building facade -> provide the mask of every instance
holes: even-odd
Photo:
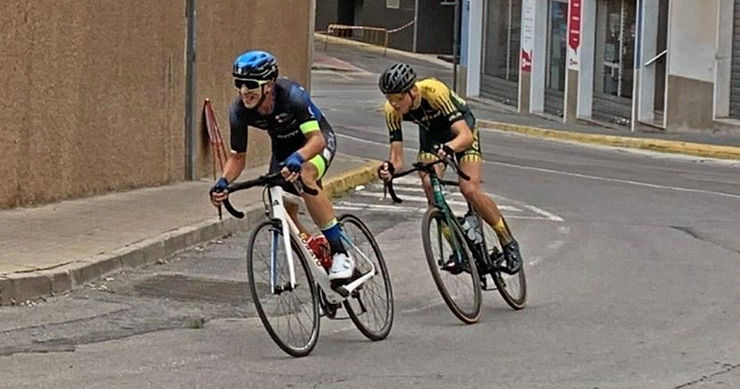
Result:
[[[454,1],[431,0],[317,0],[315,30],[320,31],[326,31],[329,24],[339,24],[370,27],[379,27],[393,30],[403,26],[408,26],[390,34],[388,47],[420,53],[448,54],[452,53],[454,16]]]
[[[463,0],[467,9],[467,77],[465,87],[468,96],[479,96],[514,106],[521,112],[556,116],[565,121],[590,120],[620,124],[632,128],[652,127],[668,130],[710,130],[720,127],[734,127],[740,117],[740,0]]]
[[[117,1],[9,2],[0,15],[0,30],[4,38],[0,43],[0,81],[4,87],[0,116],[0,208],[23,206],[136,188],[154,186],[212,175],[212,163],[207,137],[201,130],[201,113],[205,97],[212,100],[225,141],[229,140],[227,107],[235,95],[231,73],[233,60],[239,53],[255,48],[270,50],[278,56],[281,73],[305,84],[309,82],[312,51],[314,1],[278,0],[225,0],[218,2],[179,0],[160,2],[131,0],[123,2]],[[249,164],[264,164],[269,156],[269,138],[262,133],[250,137]],[[256,23],[244,24],[244,15],[249,15]],[[284,26],[275,30],[273,21],[280,19]]]

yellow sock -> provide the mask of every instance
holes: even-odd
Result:
[[[502,244],[505,245],[511,242],[513,238],[509,229],[502,216],[498,221],[498,222],[493,225],[493,228]]]
[[[450,228],[448,225],[444,224],[441,228],[441,231],[444,238],[450,243],[452,243],[452,233]]]

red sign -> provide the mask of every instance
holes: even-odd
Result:
[[[577,52],[577,50],[580,45],[581,23],[581,0],[570,0],[569,17],[569,22],[568,26],[569,30],[568,35],[568,40],[570,48]]]
[[[524,72],[531,72],[532,68],[531,52],[528,52],[523,49],[521,51],[521,70]]]

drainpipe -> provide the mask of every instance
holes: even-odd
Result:
[[[415,53],[417,52],[417,46],[418,24],[419,2],[419,0],[415,0],[414,13],[413,37],[412,51]]]
[[[196,38],[195,34],[196,20],[196,0],[186,0],[187,35],[186,48],[186,55],[185,59],[186,63],[185,108],[185,179],[191,181],[196,178],[195,164],[196,146],[196,133],[194,113],[195,87],[196,78],[195,75],[195,52]]]
[[[453,49],[453,90],[457,93],[457,70],[458,58],[460,34],[460,0],[455,0],[454,16]]]

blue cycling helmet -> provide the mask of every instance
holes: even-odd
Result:
[[[258,50],[254,50],[243,53],[236,58],[233,65],[233,74],[234,78],[264,80],[275,80],[278,75],[278,68],[276,58],[268,52]]]

